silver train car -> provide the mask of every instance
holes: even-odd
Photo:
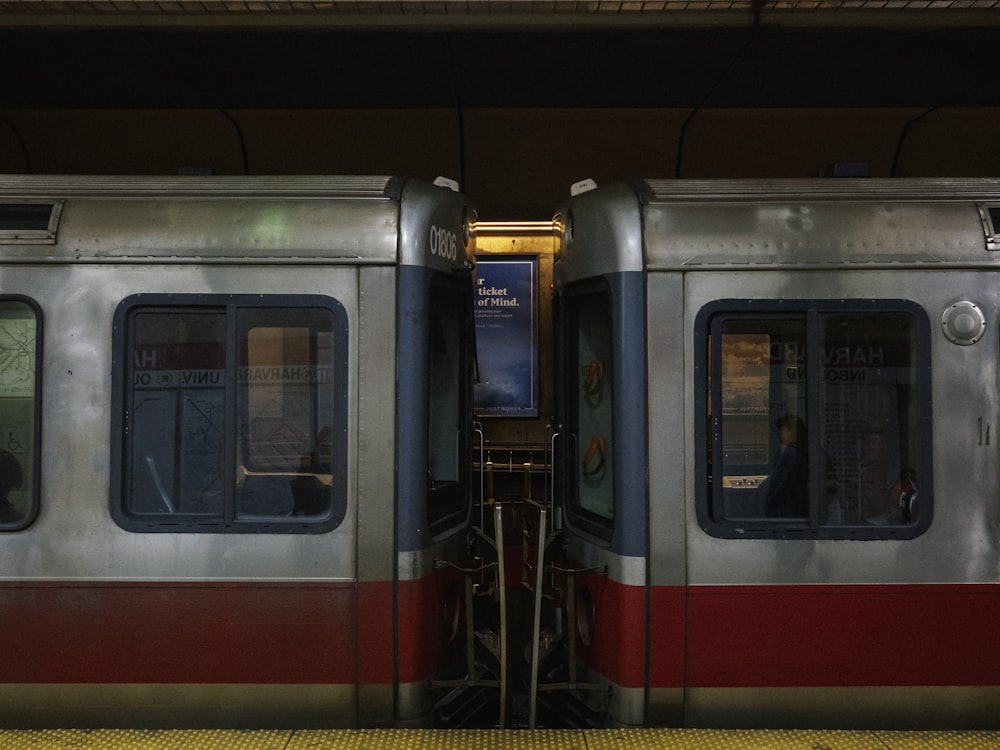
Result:
[[[1000,726],[1000,648],[992,630],[1000,614],[1000,488],[997,424],[1000,402],[1000,180],[645,181],[581,187],[558,211],[559,248],[555,263],[561,396],[555,448],[562,530],[547,568],[560,593],[551,627],[570,641],[572,660],[539,670],[539,709],[557,717],[575,702],[583,716],[614,724],[755,727],[992,727]]]
[[[469,547],[474,209],[454,188],[398,178],[79,178],[9,176],[0,178],[0,618],[6,649],[0,664],[0,723],[9,726],[249,726],[253,727],[384,726],[432,723],[428,680],[441,677],[457,642],[443,617],[459,574],[441,562],[462,565]]]

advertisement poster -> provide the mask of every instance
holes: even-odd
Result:
[[[477,288],[475,296],[475,313],[479,376],[475,391],[475,412],[481,416],[533,417],[538,415],[538,381],[536,321],[537,307],[537,259],[530,257],[508,257],[502,260],[488,260],[481,257],[477,262]]]

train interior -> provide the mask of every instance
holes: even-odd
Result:
[[[574,655],[575,641],[565,633],[567,590],[572,590],[572,573],[558,567],[562,552],[554,495],[552,461],[555,433],[552,270],[557,238],[550,222],[486,222],[477,224],[477,288],[474,296],[477,346],[475,386],[474,494],[480,495],[473,514],[481,565],[467,572],[469,633],[457,635],[468,643],[453,671],[475,678],[434,683],[435,724],[447,727],[600,727],[608,699],[604,687],[585,684]]]

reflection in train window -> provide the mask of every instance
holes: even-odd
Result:
[[[343,309],[332,300],[311,298],[301,307],[269,304],[261,297],[243,303],[240,298],[189,297],[186,304],[159,304],[153,295],[139,295],[123,303],[116,316],[116,387],[120,388],[123,434],[116,439],[115,457],[121,456],[123,483],[113,508],[120,524],[131,530],[176,531],[325,531],[338,524],[344,513],[344,445],[334,437],[342,432],[345,400]]]
[[[568,506],[574,522],[604,537],[609,535],[614,517],[613,409],[614,401],[612,327],[611,302],[608,290],[603,287],[586,287],[566,294],[566,313],[568,330],[576,332],[568,342],[568,364],[564,374],[567,402],[565,450],[576,468],[567,467],[566,473]]]
[[[701,311],[697,353],[704,359],[707,381],[698,393],[703,420],[699,469],[707,481],[700,486],[699,516],[705,529],[722,536],[815,536],[829,538],[916,537],[930,522],[929,362],[927,317],[922,310],[905,302],[785,302],[780,312],[769,311],[767,303],[716,303]]]
[[[428,521],[433,532],[441,531],[465,515],[470,501],[468,476],[470,461],[468,445],[471,416],[469,397],[470,389],[468,360],[471,356],[470,303],[468,286],[438,275],[431,283],[428,349],[428,442],[427,465],[428,491]]]
[[[40,372],[36,364],[40,361],[41,335],[41,314],[34,302],[22,298],[0,297],[0,531],[15,531],[25,528],[35,519],[38,507],[38,429],[40,414]]]

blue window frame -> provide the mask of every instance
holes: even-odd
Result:
[[[30,525],[37,516],[39,503],[41,399],[42,317],[40,309],[32,299],[16,296],[2,296],[0,300],[0,531],[19,531]]]
[[[697,506],[700,523],[711,534],[725,538],[795,537],[870,539],[916,537],[931,521],[930,338],[927,315],[917,304],[901,300],[737,301],[714,302],[701,310],[695,327],[696,371],[707,375],[696,387],[699,492]]]
[[[132,531],[324,532],[338,526],[346,511],[346,313],[336,299],[314,296],[291,297],[194,295],[135,295],[120,304],[115,319],[114,403],[113,460],[120,478],[113,499],[113,513],[120,526]]]

